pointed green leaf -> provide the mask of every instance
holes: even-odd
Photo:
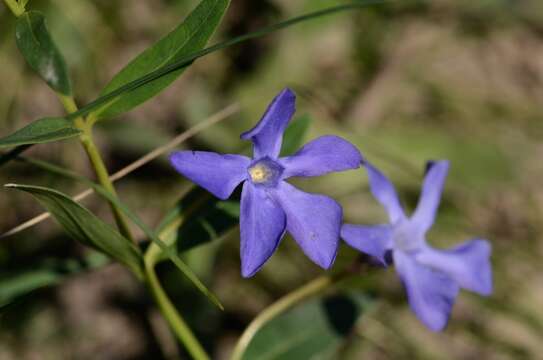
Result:
[[[141,76],[113,90],[102,95],[79,110],[67,116],[68,119],[73,119],[93,113],[97,113],[101,109],[106,109],[119,98],[124,94],[133,91],[172,73],[186,67],[195,60],[199,58],[223,49],[232,46],[257,38],[262,37],[279,30],[307,21],[321,17],[344,11],[359,10],[366,7],[385,3],[386,0],[362,0],[357,2],[335,6],[299,16],[259,29],[250,33],[239,36],[191,53]],[[19,147],[13,150],[9,154],[0,155],[0,166],[8,162],[27,149],[32,145]]]
[[[239,201],[222,201],[212,197],[206,204],[190,215],[176,231],[171,234],[175,237],[176,247],[180,253],[187,251],[197,246],[219,239],[229,231],[239,225]],[[237,208],[237,216],[235,213]]]
[[[212,196],[205,190],[199,187],[194,187],[189,193],[185,195],[165,217],[155,232],[163,239],[165,244],[176,247],[178,252],[182,253],[200,245],[213,241],[220,238],[239,224],[239,199],[223,201]],[[157,261],[165,260],[167,257],[163,253]]]
[[[42,13],[34,11],[29,11],[19,17],[16,24],[16,42],[21,53],[27,62],[44,80],[54,90],[64,95],[71,95],[71,87],[66,64],[62,55],[55,44],[47,28],[45,18]]]
[[[315,358],[322,359],[336,359],[340,358],[339,350],[344,346],[353,330],[357,320],[366,309],[369,304],[369,299],[359,292],[350,292],[319,298],[303,303],[271,320],[256,333],[245,350],[241,359],[276,360],[280,359],[285,360],[311,359]]]
[[[291,121],[286,130],[284,135],[283,140],[281,151],[281,156],[286,156],[291,155],[299,149],[302,145],[306,134],[310,126],[312,121],[311,117],[307,113]]]
[[[164,66],[169,65],[186,56],[203,48],[219,24],[229,4],[229,0],[202,0],[200,3],[178,27],[138,56],[119,72],[103,90],[101,95],[108,94],[124,85]],[[186,68],[180,68],[148,83],[140,87],[124,93],[118,97],[112,102],[97,110],[95,114],[97,118],[103,118],[112,117],[129,110],[151,98],[160,92],[174,81]]]
[[[135,224],[146,234],[149,238],[172,262],[194,285],[197,289],[222,310],[224,308],[218,299],[201,281],[188,265],[185,264],[179,257],[172,247],[167,244],[158,237],[139,217],[121,202],[102,187],[91,183],[94,190],[101,196],[112,203],[118,208]]]
[[[101,96],[86,105],[77,111],[68,116],[69,119],[73,119],[93,113],[98,118],[104,117],[96,115],[109,107],[125,94],[131,92],[181,69],[184,69],[197,59],[229,47],[248,41],[265,36],[272,33],[306,21],[344,11],[360,10],[370,6],[382,4],[387,0],[360,0],[356,2],[334,6],[292,18],[257,30],[216,44],[193,52],[179,58],[142,75],[110,91],[103,91]]]
[[[86,245],[90,246],[107,254],[122,263],[126,265],[138,275],[141,275],[142,263],[142,257],[138,248],[127,239],[122,236],[111,226],[101,220],[84,207],[80,205],[64,194],[56,190],[44,187],[27,185],[11,184],[7,184],[6,187],[13,188],[27,192],[33,195],[53,216],[70,236]]]
[[[0,139],[0,148],[23,145],[51,142],[75,137],[81,134],[80,130],[74,127],[72,122],[64,118],[49,117],[40,119],[37,120],[9,135]]]
[[[9,184],[5,187],[15,188],[32,193],[48,210],[74,238],[99,249],[129,266],[137,275],[141,275],[142,257],[140,251],[133,244],[118,233],[110,226],[100,220],[86,209],[58,191],[42,187],[26,185]],[[215,304],[222,309],[224,308],[216,296],[205,286],[188,266],[182,261],[174,250],[169,245],[164,243],[139,217],[114,196],[99,185],[71,171],[43,161],[31,160],[34,164],[54,173],[82,182],[92,187],[96,193],[112,203],[146,234],[149,238],[196,287]],[[111,243],[103,239],[111,235]],[[124,244],[117,240],[123,240]],[[134,259],[134,253],[138,259]]]

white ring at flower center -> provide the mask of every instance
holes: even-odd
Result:
[[[402,222],[395,225],[393,229],[392,235],[394,247],[400,250],[408,252],[419,249],[424,241],[423,236],[418,232],[416,227],[412,223],[406,222]]]

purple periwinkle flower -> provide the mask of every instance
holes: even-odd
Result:
[[[303,192],[286,182],[286,178],[298,176],[307,177],[320,175],[336,171],[358,168],[361,162],[361,154],[352,144],[341,138],[329,135],[320,137],[308,143],[292,156],[279,157],[283,133],[295,110],[295,94],[289,89],[284,89],[275,98],[269,106],[261,120],[253,129],[242,134],[240,138],[253,141],[253,159],[240,155],[225,155],[202,151],[182,151],[173,153],[170,158],[172,165],[183,175],[221,199],[227,199],[236,187],[243,181],[241,200],[240,225],[241,244],[240,249],[243,277],[252,277],[274,252],[286,231],[290,233],[310,259],[324,269],[331,267],[337,253],[342,215],[342,209],[337,202],[326,196]]]
[[[425,235],[434,222],[449,165],[448,161],[428,162],[427,170],[418,204],[412,216],[408,218],[404,212],[393,185],[385,176],[369,163],[364,163],[368,173],[370,188],[375,198],[385,207],[390,220],[389,224],[367,226],[344,224],[341,230],[341,237],[351,246],[374,257],[386,265],[390,255],[407,292],[408,300],[412,309],[420,320],[433,331],[441,331],[446,325],[454,302],[460,287],[486,296],[492,293],[492,274],[489,260],[491,249],[487,240],[476,239],[462,243],[448,250],[437,250],[426,244]]]

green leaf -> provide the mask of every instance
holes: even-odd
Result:
[[[355,326],[357,320],[367,308],[370,303],[369,299],[360,292],[348,292],[320,298],[303,303],[271,320],[261,328],[254,336],[243,353],[242,359],[276,360],[281,359],[286,360],[311,359],[315,358],[322,359],[336,359],[340,358],[339,350],[344,346]]]
[[[183,224],[178,230],[175,235],[177,240],[177,248],[180,253],[187,251],[197,246],[220,238],[229,231],[239,224],[239,202],[233,201],[222,201],[214,199],[200,209],[192,214]],[[237,208],[237,216],[235,213]]]
[[[50,117],[37,120],[9,135],[0,139],[0,148],[23,145],[51,142],[75,137],[81,134],[80,130],[74,127],[72,122],[64,118]]]
[[[101,96],[77,111],[67,116],[71,119],[93,113],[100,113],[101,109],[107,109],[126,93],[134,91],[150,83],[169,75],[188,66],[194,61],[199,58],[231,46],[264,36],[279,30],[310,20],[340,12],[345,11],[359,10],[368,6],[383,4],[386,0],[361,0],[356,2],[335,6],[313,12],[292,18],[228,40],[183,56],[137,78],[109,92],[103,91]],[[99,119],[104,116],[98,116]]]
[[[18,18],[16,25],[16,42],[20,51],[27,62],[43,79],[52,89],[64,95],[71,95],[71,87],[66,64],[62,55],[55,44],[47,28],[45,18],[42,13],[34,11],[28,11]]]
[[[151,72],[168,65],[190,54],[203,48],[219,24],[229,4],[229,0],[203,0],[178,27],[138,56],[119,72],[103,90],[101,95],[107,94]],[[140,87],[126,92],[118,97],[111,103],[98,110],[95,114],[97,118],[113,117],[129,110],[146,101],[160,92],[174,81],[187,68],[185,67],[171,72]]]
[[[194,187],[189,193],[185,195],[165,217],[154,233],[161,235],[166,244],[176,246],[178,252],[182,253],[200,245],[213,241],[220,238],[239,224],[239,200],[220,200],[214,197],[210,196],[209,192],[199,187]],[[159,260],[165,260],[164,255]]]
[[[142,267],[142,256],[138,248],[127,239],[122,236],[111,226],[101,220],[84,207],[80,205],[64,194],[56,190],[38,186],[11,184],[7,184],[6,187],[28,192],[34,196],[52,215],[61,225],[70,236],[84,244],[103,252],[129,267],[136,275],[141,275]]]
[[[281,151],[281,156],[286,156],[291,155],[298,150],[303,143],[306,134],[312,121],[311,117],[307,114],[305,114],[290,122],[290,123],[286,130],[284,135],[283,140]]]
[[[78,117],[85,116],[93,112],[97,112],[101,108],[107,108],[120,97],[124,94],[140,88],[171,73],[184,68],[191,64],[194,60],[225,48],[267,35],[274,32],[303,22],[343,11],[362,10],[360,9],[374,5],[384,4],[387,0],[368,0],[335,6],[321,10],[299,16],[262,28],[253,32],[236,37],[192,53],[142,76],[106,94],[99,97],[86,105],[79,110],[68,115],[66,119],[74,119]],[[16,148],[14,152],[9,154],[0,155],[0,167],[12,159],[17,155],[28,149],[31,146]]]
[[[74,274],[103,266],[110,262],[109,258],[97,252],[93,252],[80,259],[49,259],[41,264],[34,264],[21,269],[11,270],[0,274],[0,309],[1,309],[36,290],[42,288],[57,284],[66,278]]]
[[[90,182],[94,190],[100,195],[112,203],[117,207],[133,222],[142,230],[145,234],[172,262],[195,286],[197,289],[222,310],[224,308],[216,296],[205,286],[191,269],[182,261],[174,250],[169,245],[164,242],[134,213],[114,196],[113,196],[102,187]]]
[[[101,109],[105,109],[109,107],[126,93],[131,92],[159,79],[188,66],[197,59],[228,47],[232,46],[257,38],[262,37],[279,30],[307,21],[321,17],[344,11],[360,10],[367,7],[386,3],[386,0],[361,0],[356,2],[331,7],[292,18],[260,29],[210,46],[181,57],[139,77],[107,93],[103,92],[103,95],[89,103],[77,111],[70,114],[66,118],[73,119],[93,113],[99,113]]]
[[[100,220],[87,210],[63,194],[55,190],[42,187],[26,185],[9,184],[5,187],[17,188],[32,193],[65,228],[71,234],[78,235],[73,237],[87,244],[89,235],[93,235],[102,230],[107,235],[107,230],[112,231],[115,239],[124,240],[126,244],[109,243],[100,237],[96,238],[101,242],[105,241],[106,249],[101,250],[129,266],[137,275],[141,275],[142,257],[140,251],[133,244],[118,233],[110,226]],[[146,234],[149,238],[199,290],[221,309],[224,308],[216,296],[205,286],[188,266],[182,261],[174,250],[160,239],[141,219],[114,196],[101,186],[71,171],[43,161],[24,159],[49,171],[84,183],[92,187],[96,193],[115,205],[119,209]],[[82,225],[89,225],[81,227],[77,219],[69,210],[78,210],[77,214],[85,221]],[[136,251],[137,261],[133,261],[132,250]],[[62,201],[55,201],[59,196]],[[116,250],[114,255],[109,250]],[[114,256],[118,253],[122,258]],[[70,205],[65,207],[60,205]]]

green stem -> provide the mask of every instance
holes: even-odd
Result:
[[[72,114],[78,111],[78,108],[73,97],[69,95],[64,95],[58,92],[56,92],[57,96],[62,104],[64,108],[68,113],[68,114]],[[74,119],[74,123],[79,127],[83,127],[85,123],[84,119],[80,116],[79,116]]]
[[[294,291],[286,295],[271,305],[259,314],[250,324],[246,329],[238,341],[231,356],[231,360],[241,360],[246,349],[256,333],[269,321],[299,303],[322,292],[331,287],[346,276],[349,272],[343,272],[336,275],[328,275],[319,277]]]
[[[157,262],[159,261],[163,251],[156,243],[151,243],[144,256],[144,275],[137,269],[132,269],[138,278],[146,282],[163,316],[168,322],[177,337],[185,346],[194,359],[201,360],[207,360],[209,358],[198,341],[168,298],[157,277],[154,268]],[[107,195],[107,199],[112,198],[109,192],[101,192],[99,187],[94,187],[91,181],[76,174],[68,170],[62,169],[55,165],[39,160],[22,157],[17,157],[18,160],[27,162],[46,170],[81,181],[90,185],[101,195]],[[176,230],[184,218],[180,217],[164,228],[158,235],[160,238],[167,239],[171,238],[169,235]],[[164,245],[171,246],[170,242],[166,240]],[[122,210],[120,203],[119,206]],[[188,212],[192,210],[188,209]]]
[[[80,141],[84,148],[90,161],[99,182],[106,190],[114,196],[117,197],[116,191],[109,177],[109,174],[101,156],[93,140],[92,126],[85,122],[83,118],[79,117],[74,119],[75,126],[84,132],[80,136]],[[114,203],[109,202],[115,221],[122,235],[132,242],[134,242],[129,226],[124,216],[119,208]],[[72,96],[67,96],[57,93],[58,96],[64,107],[68,113],[75,113],[78,109]]]
[[[99,182],[104,188],[114,196],[117,197],[116,191],[109,177],[109,174],[101,157],[100,154],[93,141],[91,130],[79,137],[93,167]],[[134,242],[134,239],[132,235],[128,224],[122,212],[116,206],[116,205],[110,202],[109,203],[117,225],[121,233],[130,241]]]
[[[170,300],[161,285],[158,279],[154,268],[156,260],[160,256],[161,249],[157,247],[152,247],[146,252],[144,260],[147,283],[154,298],[163,316],[167,321],[180,342],[185,345],[186,349],[195,360],[208,360],[209,357],[191,330]]]
[[[83,133],[80,137],[80,141],[85,149],[101,185],[114,196],[117,197],[115,189],[110,179],[107,170],[98,150],[93,142],[92,131],[92,126],[93,120],[87,122],[80,116],[75,116],[74,121],[77,128],[81,129]],[[129,240],[134,242],[128,224],[120,211],[115,204],[109,202],[117,225],[121,233]],[[68,96],[57,92],[56,94],[67,112],[71,114],[78,112],[78,109],[72,96]],[[17,18],[26,12],[25,7],[27,0],[21,3],[15,0],[4,0],[7,6]],[[16,148],[6,156],[0,159],[1,164],[15,157],[32,145],[25,145]]]
[[[209,357],[201,345],[171,301],[160,284],[154,268],[160,260],[163,250],[155,243],[151,243],[147,249],[144,256],[144,265],[149,287],[163,316],[168,322],[172,330],[179,341],[183,344],[194,359],[201,360],[207,360]],[[164,240],[166,246],[170,246],[171,233],[177,229],[182,223],[186,215],[191,213],[199,203],[197,203],[188,209],[172,223],[162,229],[158,235],[159,238]]]
[[[6,5],[12,12],[16,17],[19,17],[26,12],[25,11],[24,5],[22,6],[15,0],[5,0],[3,1],[7,4]]]

